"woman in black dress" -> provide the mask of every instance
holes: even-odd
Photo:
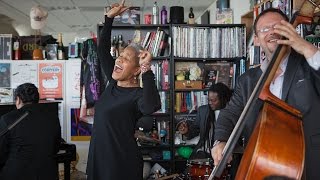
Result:
[[[95,112],[93,130],[90,145],[87,169],[88,180],[122,180],[126,179],[135,180],[142,180],[143,165],[142,158],[134,137],[134,129],[136,121],[144,115],[151,114],[159,109],[161,105],[158,91],[155,85],[154,75],[150,68],[152,57],[148,51],[142,50],[137,50],[137,46],[128,45],[116,60],[110,55],[111,42],[111,33],[113,18],[127,9],[124,5],[124,0],[119,4],[114,4],[109,12],[105,14],[105,23],[99,39],[98,55],[101,62],[102,70],[106,73],[109,83],[95,106]],[[140,88],[138,82],[138,75],[142,73],[143,88]]]

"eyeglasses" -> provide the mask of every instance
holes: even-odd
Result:
[[[263,27],[262,28],[257,30],[257,32],[264,33],[266,33],[270,31],[270,30],[274,30],[274,28],[276,24],[272,25]]]

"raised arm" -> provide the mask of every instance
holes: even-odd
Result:
[[[125,6],[124,5],[125,1],[123,0],[120,5],[117,3],[112,5],[111,8],[108,12],[105,12],[105,22],[103,27],[100,33],[100,35],[98,47],[98,57],[100,60],[101,65],[103,73],[104,73],[108,80],[111,80],[112,76],[112,72],[114,67],[115,61],[111,55],[110,53],[111,45],[111,34],[113,19],[115,16],[119,15],[129,8]]]
[[[105,16],[105,22],[100,34],[98,45],[98,57],[100,61],[102,70],[104,74],[107,78],[107,80],[110,80],[111,79],[111,75],[114,67],[115,61],[111,55],[110,53],[111,43],[111,33],[113,18],[108,18],[110,17]]]
[[[155,77],[152,71],[150,70],[146,71],[148,72],[143,73],[142,77],[143,85],[143,94],[141,109],[140,109],[143,114],[146,115],[151,114],[155,112],[161,108],[161,105],[159,93],[155,84]]]
[[[142,75],[143,89],[143,96],[142,101],[138,102],[140,103],[140,109],[143,114],[151,114],[161,108],[161,105],[159,93],[155,84],[155,80],[154,73],[152,72],[150,67],[152,58],[151,53],[145,50],[140,52],[139,59],[140,57],[139,63]]]

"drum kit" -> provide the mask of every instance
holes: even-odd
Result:
[[[187,163],[187,165],[186,172],[174,178],[174,180],[205,180],[209,179],[209,177],[213,169],[213,163],[212,159],[208,158],[206,159],[197,159],[189,160]],[[232,165],[228,164],[220,178],[215,177],[214,180],[228,180],[232,179],[230,177],[229,170],[231,166]]]

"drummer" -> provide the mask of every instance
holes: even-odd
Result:
[[[212,84],[208,90],[208,104],[199,107],[197,111],[196,120],[194,121],[187,121],[179,123],[178,127],[179,132],[185,136],[188,140],[199,136],[199,140],[190,157],[190,159],[202,159],[211,158],[210,150],[213,144],[213,137],[214,126],[220,111],[220,109],[224,108],[230,99],[232,92],[229,87],[222,83],[218,83],[216,84]]]
[[[214,134],[214,128],[219,115],[221,109],[225,108],[230,99],[232,95],[232,92],[229,87],[222,83],[216,83],[218,84],[213,84],[209,87],[208,92],[208,104],[199,107],[197,111],[196,119],[194,122],[188,121],[181,123],[177,127],[180,133],[184,135],[188,139],[192,139],[199,135],[199,141],[193,151],[190,157],[190,160],[196,160],[200,161],[205,159],[209,159],[212,161],[211,151],[210,150],[213,144],[214,140],[213,136]],[[241,159],[241,155],[235,154],[231,163],[231,167],[228,172],[232,180],[236,172]]]

